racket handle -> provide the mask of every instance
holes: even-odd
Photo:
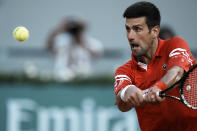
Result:
[[[162,93],[162,91],[158,91],[157,94],[159,96],[162,98],[164,97]]]

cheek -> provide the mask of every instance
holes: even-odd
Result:
[[[146,49],[150,47],[152,42],[152,38],[151,40],[150,35],[145,36],[147,37],[143,37],[139,40],[142,40],[140,41],[142,48]]]
[[[142,35],[138,37],[138,41],[143,45],[146,45],[148,41],[149,41],[147,36],[143,35]]]
[[[149,43],[152,41],[153,37],[150,33],[146,33],[144,36],[143,40],[144,38],[144,42],[145,40],[148,44]]]

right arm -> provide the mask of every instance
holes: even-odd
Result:
[[[120,94],[121,90],[117,95],[116,98],[117,106],[120,111],[125,112],[126,112],[132,109],[133,105],[129,103],[127,103],[122,100],[121,101]]]
[[[126,69],[128,68],[122,68],[120,67],[116,72],[115,77],[115,81],[114,90],[116,97],[116,104],[119,109],[119,110],[124,112],[129,111],[132,107],[137,106],[139,106],[144,105],[143,92],[143,91],[134,85],[133,86],[132,81],[130,77],[129,76],[129,72],[128,74],[126,73],[130,71]],[[126,70],[126,72],[123,71]]]
[[[131,109],[133,108],[131,107],[144,105],[143,93],[142,90],[141,90],[137,87],[133,85],[128,85],[128,87],[125,87],[125,90],[124,88],[119,91],[116,97],[117,105],[120,111],[125,112],[130,110]],[[124,91],[124,95],[122,94]]]

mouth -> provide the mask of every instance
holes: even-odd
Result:
[[[134,49],[139,48],[139,45],[135,43],[131,43],[131,48]]]

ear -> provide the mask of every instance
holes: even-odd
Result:
[[[158,37],[160,31],[160,27],[159,26],[155,26],[151,29],[151,32],[153,39],[159,38]]]

